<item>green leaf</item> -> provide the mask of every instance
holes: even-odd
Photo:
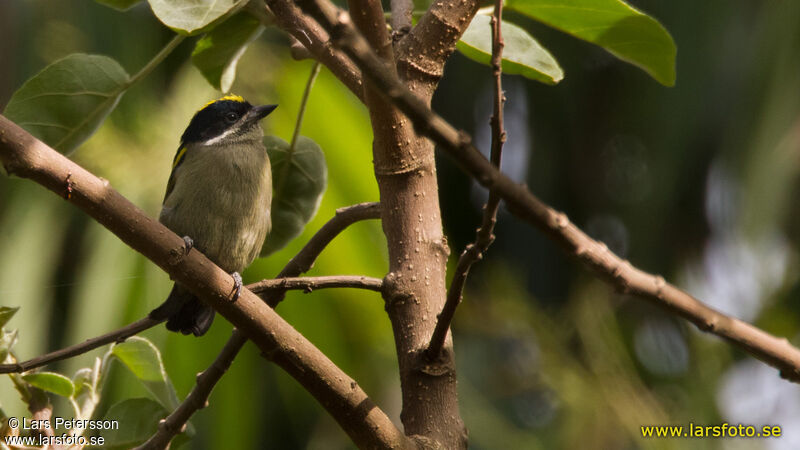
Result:
[[[265,136],[264,142],[271,160],[273,177],[273,197],[271,210],[272,222],[272,229],[266,240],[261,252],[261,257],[266,256],[282,248],[301,233],[304,227],[316,213],[327,184],[327,167],[324,155],[319,146],[310,138],[299,136],[294,150],[290,151],[290,145],[281,139],[273,136]]]
[[[131,371],[156,398],[163,407],[169,410],[174,410],[178,405],[177,397],[173,386],[164,368],[159,349],[148,340],[142,337],[134,336],[119,344],[113,346],[111,353]]]
[[[160,21],[173,30],[182,34],[196,34],[211,28],[240,7],[247,3],[247,0],[148,0],[153,12]]]
[[[660,83],[671,87],[675,82],[675,70],[676,46],[671,36],[659,22],[619,0],[507,0],[507,8],[517,11],[534,19],[584,40],[602,47],[620,59],[640,67]]]
[[[156,432],[159,421],[168,415],[168,411],[160,404],[148,398],[130,398],[122,401],[111,406],[105,416],[106,420],[116,420],[120,425],[118,429],[102,431],[105,439],[103,449],[111,448],[129,449],[143,442]]]
[[[113,59],[98,55],[73,54],[51,64],[26,82],[12,96],[5,110],[4,115],[50,146],[65,154],[70,153],[93,134],[113,109],[128,86],[130,79],[124,69]]]
[[[238,13],[217,27],[197,41],[192,56],[192,62],[197,67],[212,86],[223,92],[228,92],[234,80],[238,61],[246,49],[248,44],[254,40],[263,32],[264,28],[257,19],[246,13]]]
[[[67,376],[52,372],[39,372],[23,375],[21,376],[27,383],[37,388],[68,398],[72,396],[74,392],[74,386],[71,380]]]
[[[133,6],[142,0],[94,0],[99,3],[121,11],[125,11],[129,9]]]
[[[19,309],[19,307],[8,307],[2,306],[4,307],[0,307],[0,328],[4,327],[8,322],[15,314]]]
[[[504,73],[521,75],[527,78],[549,84],[557,84],[563,77],[563,71],[554,57],[523,29],[506,21],[502,21],[502,33],[505,44],[502,61],[502,68]],[[491,65],[492,44],[491,17],[477,14],[457,44],[457,49],[463,54],[474,61],[487,65]]]
[[[0,330],[0,363],[5,363],[10,352],[13,347],[16,343],[18,338],[18,332],[19,331],[15,330],[8,332],[4,330]]]

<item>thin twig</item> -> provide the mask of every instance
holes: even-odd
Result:
[[[81,343],[33,358],[23,362],[7,364],[0,364],[0,373],[21,373],[27,371],[58,361],[73,357],[85,353],[94,349],[113,342],[122,342],[127,338],[161,323],[162,321],[146,317],[128,325],[100,336],[89,339]]]
[[[463,297],[463,291],[471,266],[476,262],[481,259],[495,239],[493,232],[496,224],[497,213],[499,208],[500,197],[494,189],[490,189],[487,203],[484,207],[481,226],[477,231],[475,241],[467,245],[459,258],[446,300],[425,353],[431,361],[438,357],[443,347],[456,310]],[[500,168],[503,144],[506,140],[506,134],[503,117],[505,97],[502,87],[502,56],[504,45],[501,28],[503,4],[503,0],[495,0],[494,10],[491,21],[492,29],[492,50],[491,65],[493,69],[494,83],[494,91],[493,114],[490,121],[492,132],[490,160],[495,168]]]
[[[124,85],[127,88],[134,84],[149,74],[153,70],[186,38],[186,35],[176,34],[151,60],[127,81]]]
[[[247,339],[235,328],[232,336],[209,367],[201,373],[197,375],[195,387],[182,403],[167,417],[159,421],[157,432],[146,442],[134,449],[141,450],[147,449],[158,450],[167,448],[173,437],[185,431],[189,418],[198,410],[204,408],[208,405],[208,398],[215,385],[227,371],[238,353]]]
[[[238,330],[234,330],[233,334],[211,366],[198,377],[196,385],[175,411],[163,420],[156,433],[146,442],[137,448],[137,450],[154,450],[164,448],[177,433],[181,432],[192,414],[206,405],[213,387],[217,384],[235,357],[247,341],[247,337]],[[352,224],[363,220],[380,218],[379,203],[364,203],[338,209],[334,215],[285,266],[276,279],[254,283],[256,290],[260,283],[289,279],[309,270],[319,255],[335,237]],[[284,297],[285,289],[275,290],[271,289],[261,294],[265,302],[274,308]]]
[[[293,152],[302,127],[302,124],[308,101],[310,97],[310,93],[316,79],[320,71],[321,65],[319,61],[315,61],[313,65],[306,84],[299,108],[295,126],[290,144],[289,154]]]
[[[124,327],[94,338],[89,339],[81,343],[52,352],[18,363],[0,364],[0,374],[7,373],[21,373],[58,361],[76,356],[113,342],[121,342],[129,337],[154,326],[162,322],[162,320],[156,320],[146,317]],[[370,277],[360,276],[323,276],[319,277],[290,277],[264,280],[245,286],[252,291],[261,296],[288,290],[301,290],[308,292],[318,289],[335,288],[355,288],[371,290],[380,292],[382,287],[382,280]]]
[[[322,250],[337,236],[348,227],[356,222],[373,219],[379,219],[381,214],[380,203],[363,203],[337,209],[334,216],[319,229],[306,244],[285,266],[276,278],[282,278],[295,277],[310,270]],[[274,308],[283,300],[285,292],[275,292],[262,298],[270,306]]]
[[[281,183],[273,185],[273,192],[283,192],[284,186],[289,180],[288,171],[293,169],[296,164],[293,160],[297,142],[302,126],[304,116],[312,88],[321,68],[321,64],[317,61],[315,61],[310,72],[301,100],[299,107],[295,126],[289,147],[286,153],[280,176],[273,174],[273,177],[279,179]]]
[[[375,291],[380,292],[382,288],[382,280],[375,278],[363,276],[343,276],[295,277],[280,278],[264,280],[248,285],[249,289],[258,295],[262,296],[273,292],[289,290],[301,290],[308,293],[318,289],[335,288],[355,288]]]
[[[353,60],[378,91],[408,116],[418,132],[430,138],[455,159],[461,168],[488,189],[494,189],[506,203],[510,212],[542,231],[602,279],[618,290],[644,299],[661,306],[695,324],[699,329],[719,336],[779,370],[783,378],[800,383],[800,350],[789,343],[787,339],[776,337],[754,326],[716,311],[658,276],[640,270],[610,251],[606,245],[591,238],[571,222],[565,214],[555,210],[536,197],[523,185],[518,184],[500,172],[472,145],[470,136],[457,130],[412,93],[402,83],[383,63],[353,26],[347,14],[326,0],[301,0],[304,9],[315,15],[329,32],[336,46]]]

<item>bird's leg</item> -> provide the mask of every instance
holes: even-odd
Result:
[[[194,244],[193,239],[188,236],[183,236],[185,254],[188,255],[191,250],[194,246]]]
[[[242,289],[243,283],[241,275],[237,272],[232,272],[231,275],[234,281],[234,288],[232,297],[231,302],[237,301],[240,295]]]

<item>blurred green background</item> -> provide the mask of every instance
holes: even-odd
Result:
[[[800,1],[638,1],[630,2],[661,21],[678,44],[677,86],[668,89],[603,51],[516,15],[506,17],[532,31],[560,62],[566,78],[554,88],[506,76],[508,140],[503,169],[636,266],[662,275],[715,307],[799,344],[800,288],[797,275],[800,218],[793,200],[800,189]],[[496,241],[484,261],[474,268],[454,326],[462,414],[474,449],[800,448],[800,388],[780,379],[776,371],[646,303],[613,292],[576,265],[544,237],[501,210]],[[105,332],[140,318],[165,298],[172,284],[164,273],[74,208],[30,181],[0,176],[0,305],[23,307],[8,326],[21,330],[16,353],[25,359]],[[217,95],[188,60],[195,38],[188,39],[149,77],[126,93],[104,126],[71,157],[98,175],[152,215],[157,216],[179,136],[196,109]],[[73,52],[110,55],[133,74],[172,37],[142,3],[124,14],[92,2],[0,1],[0,106],[28,78],[50,63]],[[185,449],[352,449],[352,444],[325,411],[289,377],[261,358],[249,344],[212,394],[210,405],[191,419],[198,434]],[[277,311],[363,386],[367,393],[399,424],[400,392],[391,329],[378,294],[351,290],[327,290],[310,294],[290,293]],[[256,262],[243,274],[246,282],[272,276],[340,206],[379,199],[371,165],[371,133],[365,108],[324,69],[312,93],[302,131],[326,151],[330,182],[318,213],[303,235],[277,254]],[[284,34],[270,28],[244,53],[233,90],[255,102],[281,105],[265,122],[265,132],[289,140],[311,62],[291,60]],[[487,150],[491,92],[491,71],[457,54],[450,61],[432,106],[454,124],[474,134],[478,146]],[[231,333],[231,326],[220,317],[203,340],[169,334],[161,327],[143,333],[160,347],[168,372],[182,399]],[[325,251],[310,275],[357,274],[382,277],[387,267],[385,242],[378,222],[354,225]],[[485,194],[444,157],[439,158],[440,195],[453,261],[475,232]],[[642,439],[641,424],[718,424],[723,422],[783,426],[781,439]],[[101,410],[123,399],[147,394],[125,370],[114,370],[105,387]],[[9,416],[25,413],[7,377],[0,377],[0,405]],[[104,352],[99,350],[48,368],[70,375]]]

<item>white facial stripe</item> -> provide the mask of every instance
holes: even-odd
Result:
[[[238,128],[236,127],[231,127],[221,134],[204,142],[204,145],[213,145],[218,143],[231,134]]]

